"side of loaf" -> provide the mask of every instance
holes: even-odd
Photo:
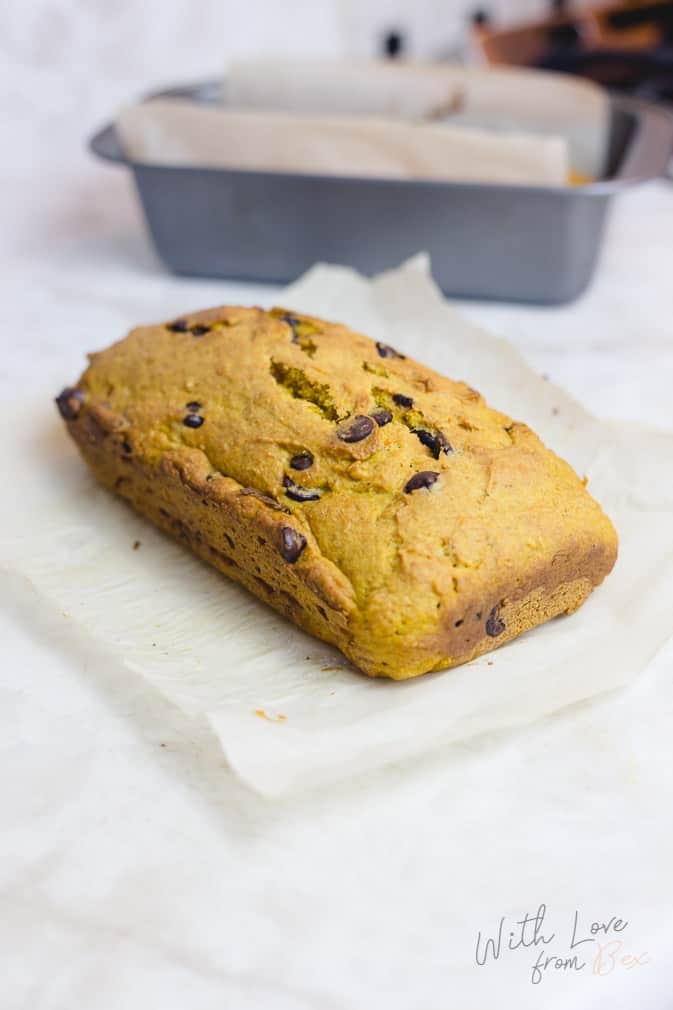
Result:
[[[346,327],[281,309],[223,307],[199,312],[163,325],[136,328],[121,342],[95,355],[75,387],[66,388],[56,400],[71,435],[98,480],[171,535],[311,634],[335,645],[365,673],[402,679],[468,661],[552,617],[575,610],[610,571],[616,559],[617,539],[612,525],[569,465],[548,450],[528,427],[488,407],[478,392]]]

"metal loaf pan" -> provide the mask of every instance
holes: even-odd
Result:
[[[656,106],[618,95],[612,98],[607,171],[603,179],[584,186],[557,188],[548,187],[401,181],[136,164],[126,158],[113,125],[106,126],[90,140],[91,150],[100,157],[131,168],[150,232],[160,258],[178,274],[277,282],[293,280],[318,260],[350,265],[368,275],[384,270],[423,250],[430,252],[434,277],[444,292],[453,296],[560,304],[576,298],[588,284],[594,269],[610,199],[626,187],[662,175],[673,147],[673,117]],[[161,92],[201,103],[217,100],[220,88],[213,82]]]

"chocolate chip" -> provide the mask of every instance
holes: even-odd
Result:
[[[400,393],[395,393],[397,394],[393,394],[392,398],[395,404],[401,407],[410,408],[413,406],[413,399],[410,397]]]
[[[377,352],[381,358],[390,358],[405,359],[405,356],[390,346],[381,342],[376,342]]]
[[[386,409],[382,408],[372,412],[371,416],[379,427],[383,427],[392,421],[393,417],[392,412]]]
[[[417,436],[420,442],[428,448],[436,459],[439,457],[439,446],[436,437],[428,431],[421,429],[412,429],[413,433]]]
[[[205,334],[211,330],[209,326],[197,324],[189,328],[192,335],[197,337]]]
[[[349,443],[359,442],[369,436],[374,429],[374,422],[371,417],[364,415],[357,415],[343,423],[337,428],[337,435],[340,440]]]
[[[121,444],[122,449],[124,453],[128,454],[132,454],[132,446],[127,440],[123,440]]]
[[[498,615],[498,608],[497,606],[492,609],[486,622],[485,631],[491,637],[497,637],[505,631],[505,625]]]
[[[251,496],[255,498],[272,509],[286,511],[275,498],[258,490],[258,489],[250,487],[241,488],[240,495],[243,496]]]
[[[195,414],[188,414],[183,420],[183,425],[195,429],[200,427],[204,423],[204,419],[202,416]]]
[[[190,401],[185,405],[187,410],[191,412],[196,412],[200,410],[201,404],[197,401]]]
[[[294,564],[299,558],[306,546],[306,538],[300,533],[291,527],[283,526],[280,530],[280,544],[279,548],[281,556],[287,563]]]
[[[452,447],[444,435],[440,431],[434,434],[424,429],[412,429],[422,444],[429,448],[435,459],[438,459],[441,451],[448,455],[453,451]]]
[[[188,332],[189,328],[187,321],[183,319],[179,319],[167,325],[167,330],[178,333],[183,333]]]
[[[421,488],[429,488],[438,480],[439,473],[431,471],[422,471],[414,475],[407,483],[404,489],[405,493],[409,494]]]
[[[453,448],[451,444],[442,432],[437,432],[435,437],[436,437],[439,446],[439,450],[445,454],[449,454],[453,453]]]
[[[303,502],[317,500],[321,497],[320,491],[312,488],[306,488],[295,484],[286,474],[283,479],[283,485],[286,489],[286,495],[292,500],[299,502]]]
[[[292,332],[292,343],[299,343],[299,336],[296,327],[300,325],[300,319],[290,314],[284,314],[281,318],[290,328]]]
[[[55,398],[55,402],[62,418],[66,420],[73,420],[77,419],[84,401],[84,395],[80,390],[71,387],[67,387]]]
[[[306,470],[312,466],[314,461],[313,455],[307,451],[303,451],[293,456],[290,461],[290,467],[295,470],[300,471]]]

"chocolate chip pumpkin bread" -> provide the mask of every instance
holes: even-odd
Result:
[[[402,679],[468,661],[558,614],[573,612],[612,569],[618,548],[614,528],[568,464],[549,451],[528,427],[488,407],[478,392],[346,327],[288,311],[225,307],[200,312],[163,325],[140,327],[109,349],[93,355],[77,386],[63,391],[56,402],[74,440],[99,481],[210,563],[310,633],[335,645],[366,673]]]

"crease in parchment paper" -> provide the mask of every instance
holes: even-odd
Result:
[[[458,668],[400,683],[365,678],[332,648],[311,638],[167,538],[95,484],[63,430],[51,403],[23,398],[21,413],[25,428],[10,448],[9,470],[22,489],[22,507],[15,510],[0,539],[0,563],[6,571],[26,578],[36,594],[30,603],[58,611],[189,716],[202,718],[210,725],[232,767],[253,789],[271,797],[320,786],[450,743],[528,723],[634,679],[673,630],[673,434],[597,420],[561,390],[532,372],[514,348],[465,320],[447,304],[431,279],[427,259],[421,257],[370,281],[345,268],[319,265],[277,297],[279,304],[346,323],[478,388],[491,404],[530,424],[550,447],[569,460],[614,521],[620,537],[620,555],[615,571],[576,614],[547,623],[499,650]]]

